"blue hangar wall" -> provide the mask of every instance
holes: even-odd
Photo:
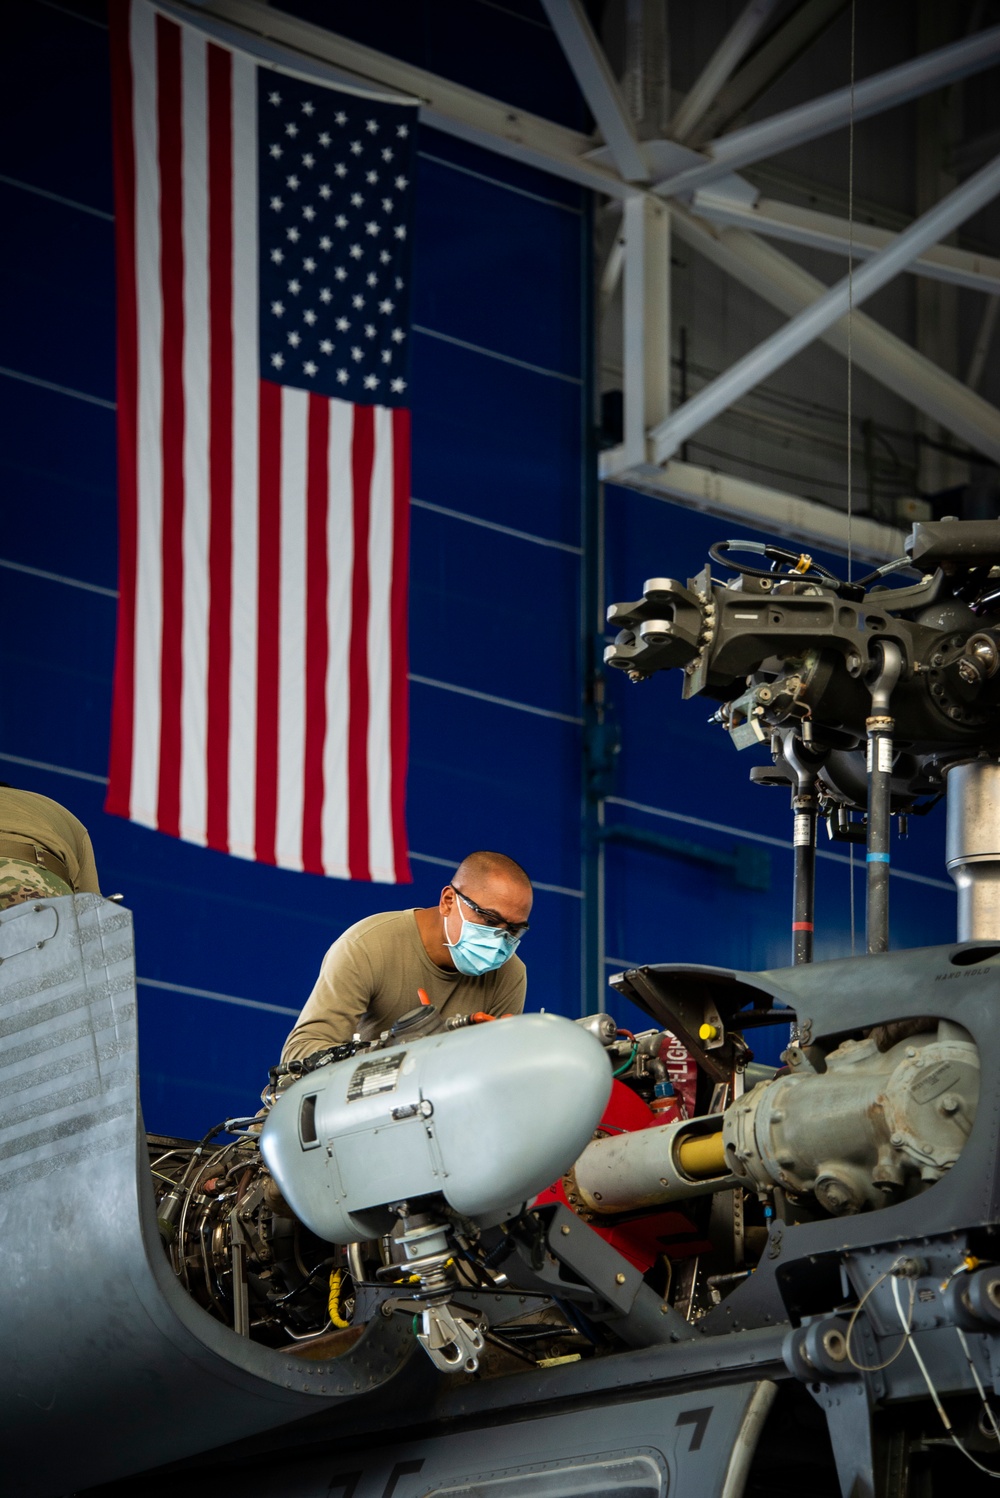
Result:
[[[106,20],[103,0],[21,0],[9,9],[0,206],[6,228],[0,284],[0,466],[5,484],[0,572],[7,624],[0,701],[0,777],[63,800],[91,828],[104,890],[123,893],[137,924],[143,1106],[150,1129],[199,1135],[222,1116],[251,1107],[332,938],[371,911],[433,902],[456,860],[472,846],[499,846],[525,863],[537,882],[533,928],[522,949],[529,966],[529,1006],[578,1014],[581,988],[579,585],[589,203],[576,189],[430,131],[422,132],[415,258],[409,831],[415,883],[403,888],[350,884],[251,865],[169,839],[103,814],[115,617],[114,263]],[[608,690],[624,736],[609,818],[724,849],[755,842],[772,854],[771,891],[746,892],[712,869],[619,846],[607,850],[608,965],[672,959],[752,967],[786,962],[790,856],[782,794],[746,788],[746,763],[667,676],[636,690],[615,672]],[[578,94],[536,0],[372,1],[337,7],[338,29],[515,104],[587,129]],[[633,598],[651,573],[686,576],[700,567],[709,541],[736,529],[623,490],[607,490],[606,597]],[[894,885],[893,939],[902,946],[951,937],[955,904],[941,870],[939,816],[905,846]],[[838,853],[820,863],[821,956],[850,950],[847,870]],[[329,19],[326,5],[289,6],[313,21]],[[608,1004],[626,1024],[638,1018],[612,994]]]

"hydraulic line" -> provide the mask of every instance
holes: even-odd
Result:
[[[889,929],[890,809],[894,720],[888,712],[891,694],[899,678],[902,662],[899,648],[893,641],[884,641],[881,646],[881,668],[872,688],[872,714],[866,719],[868,796],[866,865],[867,871],[866,937],[868,954],[886,953],[889,946]]]

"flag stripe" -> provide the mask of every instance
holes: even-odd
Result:
[[[354,550],[352,574],[351,640],[349,668],[348,739],[348,859],[351,879],[370,879],[367,739],[369,703],[368,650],[369,588],[368,563],[371,481],[374,456],[374,409],[358,405],[355,409],[352,449],[352,478]]]
[[[161,722],[157,812],[157,827],[175,836],[180,836],[180,778],[182,689],[184,444],[185,408],[183,376],[184,326],[184,269],[182,155],[181,28],[158,14],[157,23],[158,140],[160,191],[160,276],[163,311],[161,432],[163,489],[161,556],[162,560],[162,635],[160,669]]]
[[[233,133],[232,144],[233,238],[233,352],[232,356],[233,410],[232,579],[229,770],[229,851],[247,858],[255,857],[256,834],[258,602],[258,467],[259,445],[258,416],[260,397],[258,378],[257,205],[256,144],[257,120],[256,68],[248,59],[234,54],[232,64]]]
[[[229,756],[233,527],[233,267],[232,60],[230,52],[216,45],[208,45],[208,137],[209,383],[209,574],[206,736],[206,839],[210,847],[227,852],[229,845]]]
[[[130,810],[132,772],[135,650],[135,597],[137,550],[137,428],[138,342],[135,253],[135,149],[132,124],[133,80],[130,51],[131,5],[122,7],[122,24],[111,31],[114,126],[117,148],[115,155],[115,191],[116,267],[118,290],[118,363],[117,376],[119,492],[119,596],[114,685],[115,710],[111,728],[109,782],[106,811],[127,818]]]
[[[323,860],[326,873],[351,878],[348,851],[349,774],[348,769],[348,711],[350,668],[352,586],[354,558],[352,486],[354,406],[347,402],[331,399],[328,457],[329,491],[327,555],[329,560],[328,595],[328,656],[326,686],[327,735],[324,750]]]
[[[395,879],[408,882],[411,877],[408,856],[405,820],[406,769],[408,758],[408,596],[410,493],[410,412],[404,408],[393,410],[393,505],[394,509],[390,623],[391,680],[390,760],[392,765],[391,810]]]
[[[129,806],[131,819],[156,828],[160,746],[160,657],[162,633],[161,550],[163,489],[161,397],[162,294],[160,284],[160,255],[155,11],[138,0],[131,7],[131,34],[133,39],[137,294],[138,305],[137,480],[137,591],[133,717],[134,756]]]
[[[393,496],[392,411],[378,406],[374,410],[374,451],[372,475],[368,567],[370,602],[368,630],[368,670],[369,692],[368,757],[369,861],[371,879],[391,883],[395,877],[391,809],[390,728],[391,610]]]
[[[181,28],[183,315],[182,379],[183,403],[183,496],[181,510],[181,693],[179,834],[189,841],[204,845],[206,816],[206,685],[208,650],[208,537],[211,501],[209,482],[209,358],[207,63],[205,40],[190,28]]]
[[[328,487],[329,402],[320,396],[310,396],[307,469],[306,564],[305,736],[303,789],[302,866],[309,872],[323,874],[322,817],[324,794],[323,767],[323,746],[326,734],[326,709],[325,696],[328,649],[327,629],[328,569],[326,546]]]
[[[281,546],[279,652],[278,794],[276,860],[283,868],[302,868],[302,822],[304,761],[305,599],[305,515],[307,459],[308,408],[310,397],[306,392],[286,386],[282,388],[281,493],[280,502]]]
[[[280,511],[282,454],[281,387],[261,380],[259,415],[259,504],[257,686],[256,858],[268,864],[276,863],[278,757],[279,665],[278,643],[281,529]]]

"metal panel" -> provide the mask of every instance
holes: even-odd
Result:
[[[414,1346],[407,1335],[380,1319],[351,1351],[336,1362],[308,1364],[242,1339],[200,1309],[175,1280],[159,1240],[137,1095],[136,998],[131,914],[98,896],[80,895],[0,911],[5,951],[0,978],[0,1229],[5,1250],[0,1302],[6,1344],[0,1379],[0,1429],[6,1494],[37,1498],[109,1480],[275,1426],[385,1382],[404,1362]],[[30,945],[14,940],[23,925],[29,926]]]

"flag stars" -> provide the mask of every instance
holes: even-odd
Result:
[[[379,258],[380,262],[384,265],[389,264],[391,260],[391,254],[387,249],[383,249],[380,253]]]
[[[290,137],[294,138],[299,134],[298,126],[293,122],[289,122],[285,128],[285,133]]]
[[[366,123],[365,127],[369,134],[373,134],[377,133],[379,127],[377,121],[373,119],[369,119]]]
[[[338,383],[343,384],[348,383],[349,375],[347,370],[343,368],[337,370],[336,376]]]
[[[369,272],[366,278],[366,283],[369,287],[373,288],[377,286],[378,278],[374,272]]]
[[[409,185],[408,180],[405,176],[398,176],[395,180],[395,186],[397,191],[404,192]]]
[[[278,196],[272,196],[270,200],[270,206],[273,211],[281,212],[283,206],[283,200]]]
[[[391,148],[386,148],[382,150],[381,155],[382,160],[387,163],[392,161],[394,158],[394,153]]]
[[[399,328],[394,328],[390,335],[393,342],[399,344],[404,340],[405,334],[403,330]]]
[[[365,335],[370,339],[376,337],[376,330],[375,326],[371,324],[367,324],[364,329]]]
[[[297,190],[300,184],[299,178],[294,173],[286,179],[286,186],[291,190]]]
[[[303,208],[302,212],[307,221],[311,221],[315,219],[316,211],[312,205],[307,204]]]
[[[378,173],[371,169],[366,175],[366,180],[368,184],[373,185],[377,184],[378,180]]]
[[[306,257],[303,262],[303,266],[304,270],[310,273],[314,272],[316,269],[316,261],[311,257]]]
[[[347,174],[347,167],[342,163],[337,163],[334,168],[335,175],[339,178],[344,178]]]
[[[331,138],[328,132],[324,131],[319,134],[318,141],[321,147],[327,148],[331,145]]]
[[[279,248],[271,249],[270,256],[272,262],[279,265],[283,263],[284,257],[284,252]]]
[[[365,304],[364,297],[360,294],[355,294],[352,298],[352,304],[355,309],[359,310],[363,308]]]
[[[389,315],[394,311],[394,303],[389,299],[384,299],[379,304],[379,311],[384,314]]]
[[[335,123],[339,126],[344,126],[347,122],[347,114],[339,110],[335,116]]]
[[[303,113],[308,116],[312,116],[315,111],[315,107],[311,101],[308,100],[303,102],[301,108]]]
[[[364,377],[364,388],[373,390],[376,389],[379,383],[378,377],[375,374],[371,373]]]
[[[409,137],[409,126],[402,124],[397,127],[397,137],[404,139]]]
[[[327,305],[332,299],[332,291],[327,287],[323,287],[319,292],[320,300]]]
[[[403,289],[403,282],[401,278],[397,276],[395,279],[395,287],[398,292],[401,292]]]
[[[363,350],[357,346],[351,347],[351,357],[355,362],[359,362],[363,360]]]
[[[347,332],[350,327],[350,321],[345,317],[342,316],[336,319],[336,329],[340,332]]]
[[[356,192],[351,195],[350,201],[352,206],[359,208],[363,206],[364,200],[363,196]]]
[[[279,300],[278,300],[271,303],[271,310],[274,315],[278,317],[283,316],[285,309],[283,303]]]
[[[360,141],[354,141],[350,143],[350,150],[352,154],[356,156],[362,154],[363,148]]]
[[[319,241],[319,248],[324,251],[328,252],[332,247],[332,241],[328,235],[322,235]]]
[[[329,200],[331,196],[331,189],[329,185],[324,183],[319,188],[319,196],[325,200]]]
[[[306,360],[303,364],[303,370],[306,375],[311,377],[316,375],[318,367],[312,360]]]
[[[286,237],[293,243],[297,243],[300,237],[299,230],[293,226],[286,231]]]
[[[280,106],[283,97],[276,91],[272,91],[269,95],[269,101],[272,106]]]
[[[315,157],[309,152],[303,154],[302,159],[303,166],[309,169],[313,168],[315,164]]]
[[[347,270],[341,266],[335,267],[334,275],[336,280],[343,282],[347,277]]]
[[[348,220],[343,214],[338,214],[334,221],[336,228],[341,230],[347,228]]]
[[[401,378],[397,377],[390,382],[390,387],[393,393],[400,394],[406,389],[406,382]]]
[[[392,350],[383,350],[381,353],[381,357],[382,363],[387,364],[391,363],[392,355]]]
[[[276,142],[270,146],[269,151],[270,156],[274,159],[280,159],[283,154],[282,146]]]
[[[294,295],[298,295],[301,290],[301,283],[295,278],[294,278],[288,282],[288,291]]]
[[[405,240],[407,236],[407,233],[405,225],[397,225],[394,230],[394,235],[397,240]]]
[[[325,355],[330,355],[333,351],[333,344],[331,340],[327,339],[321,339],[319,345],[320,351]]]
[[[392,199],[388,198],[382,198],[382,205],[383,211],[387,214],[392,212],[394,207],[394,203]]]
[[[365,231],[369,236],[376,237],[380,232],[380,225],[375,221],[371,221],[365,224]]]
[[[317,322],[317,314],[311,309],[307,309],[303,314],[303,318],[307,325],[312,326]]]
[[[351,257],[356,260],[362,258],[362,250],[360,244],[355,244],[350,246],[349,253]]]
[[[293,330],[287,336],[288,342],[293,348],[297,348],[301,342],[301,338],[298,332]]]
[[[271,354],[271,363],[274,368],[281,369],[284,365],[284,356],[279,352]]]

